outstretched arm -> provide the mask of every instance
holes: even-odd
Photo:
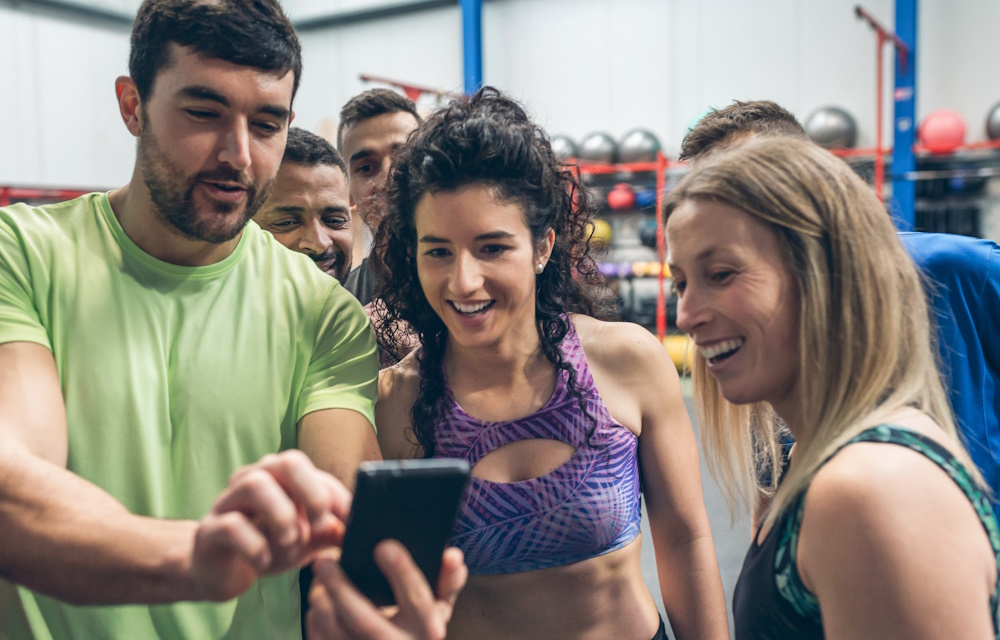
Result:
[[[339,541],[351,496],[332,476],[318,471],[300,451],[271,456],[236,473],[210,513],[200,522],[160,520],[133,515],[111,495],[66,469],[67,423],[56,367],[50,351],[39,344],[15,342],[0,345],[0,528],[5,534],[0,550],[0,575],[34,590],[77,604],[161,603],[182,600],[224,600],[240,594],[261,574],[284,571],[301,563],[317,549]]]
[[[641,415],[641,432],[639,438],[639,453],[647,512],[651,529],[663,602],[676,638],[729,638],[729,632],[724,593],[702,490],[698,447],[684,403],[677,372],[666,351],[648,331],[637,326],[623,324],[615,328],[621,384],[637,397]]]

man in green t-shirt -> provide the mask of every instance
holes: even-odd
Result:
[[[122,119],[138,141],[134,174],[127,186],[53,206],[0,208],[0,638],[299,638],[301,633],[295,568],[340,540],[351,497],[346,489],[360,460],[380,457],[372,426],[377,362],[371,328],[358,302],[304,256],[288,251],[250,220],[270,192],[281,159],[301,68],[299,42],[276,0],[146,0],[133,25],[130,75],[115,82]],[[385,620],[367,601],[342,602],[340,631],[349,635],[359,628],[417,638],[403,627],[440,630],[465,574],[460,561],[445,561],[437,600],[412,564],[395,552],[388,567],[405,615]],[[320,575],[328,589],[351,590],[339,573],[327,569]]]

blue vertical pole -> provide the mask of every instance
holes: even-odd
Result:
[[[482,85],[482,0],[460,0],[462,14],[463,34],[464,87],[467,94],[471,94],[478,90]]]
[[[892,169],[893,191],[891,211],[900,230],[913,230],[915,225],[915,181],[903,177],[916,169],[916,163],[913,149],[917,127],[916,116],[917,64],[918,60],[917,39],[918,0],[896,0],[895,15],[895,33],[907,46],[909,50],[904,63],[900,56],[896,55],[894,102],[894,140]]]

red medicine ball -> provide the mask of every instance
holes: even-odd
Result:
[[[925,117],[919,129],[919,137],[922,144],[930,151],[934,153],[946,153],[953,152],[964,143],[966,128],[964,121],[960,115],[954,111],[945,109],[932,112]]]

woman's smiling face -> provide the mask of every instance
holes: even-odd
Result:
[[[458,190],[424,194],[417,203],[415,214],[417,245],[417,270],[422,289],[429,303],[447,327],[450,339],[465,347],[494,346],[513,331],[534,331],[536,265],[547,261],[552,244],[551,235],[540,247],[533,241],[522,207],[518,204],[497,200],[492,188],[482,185],[471,185]]]
[[[692,337],[726,399],[736,404],[767,401],[781,414],[797,399],[800,368],[799,341],[799,295],[793,275],[785,263],[777,234],[768,224],[737,208],[710,200],[686,200],[669,217],[666,229],[670,266],[678,296],[677,326]]]

